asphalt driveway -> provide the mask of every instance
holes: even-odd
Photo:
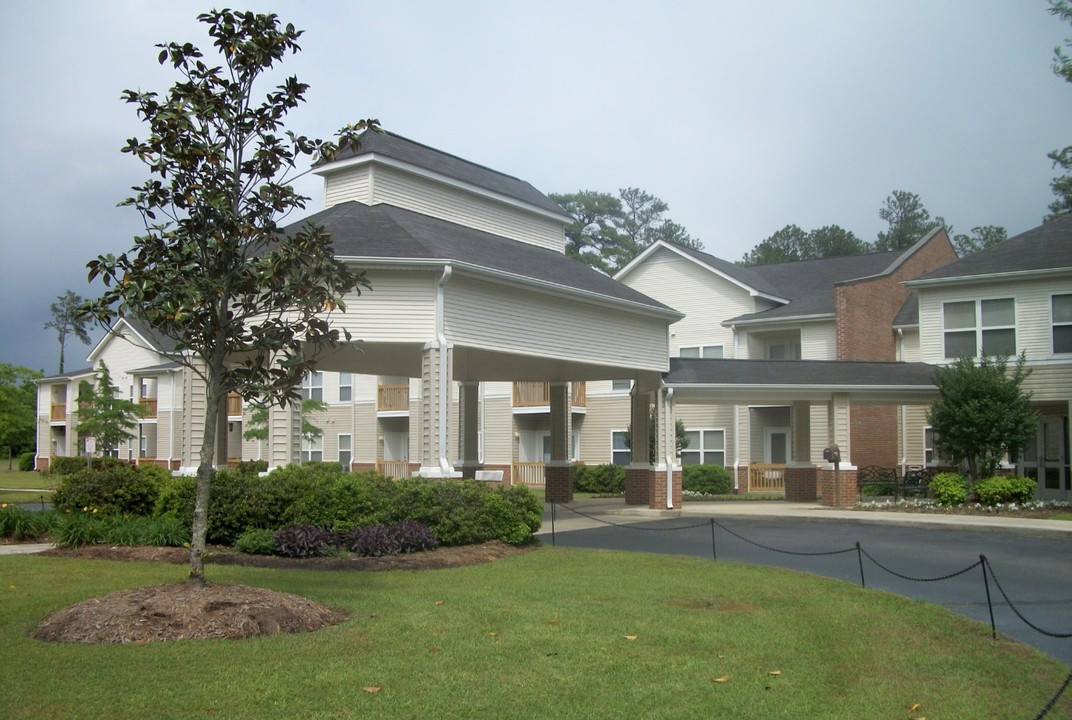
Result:
[[[862,557],[864,583],[869,588],[883,590],[941,605],[985,624],[990,620],[982,566],[947,579],[931,581],[971,567],[985,555],[998,582],[1017,611],[1042,630],[1060,634],[1072,634],[1072,540],[1069,535],[1028,535],[951,527],[938,528],[781,517],[687,517],[650,521],[612,515],[586,518],[584,529],[569,529],[571,513],[560,506],[553,540],[556,545],[684,555],[711,558],[717,554],[717,561],[768,565],[803,571],[861,584],[861,556],[856,550],[857,541],[866,555]],[[1019,619],[991,578],[989,584],[997,632],[1034,646],[1072,667],[1072,638],[1052,638],[1038,632]],[[552,543],[549,520],[540,535],[544,543]],[[916,579],[908,580],[883,569],[879,565],[901,575]],[[828,553],[846,551],[829,555],[808,555],[799,553]]]

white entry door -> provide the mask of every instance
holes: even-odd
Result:
[[[791,454],[790,445],[790,429],[785,427],[767,427],[764,433],[764,462],[770,464],[786,464]]]

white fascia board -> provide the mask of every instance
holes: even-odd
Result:
[[[995,273],[940,278],[920,279],[901,281],[902,285],[909,288],[930,287],[938,287],[948,285],[960,285],[985,283],[1054,277],[1066,277],[1072,272],[1072,268],[1049,268],[1026,271],[1014,271]]]
[[[664,248],[691,262],[734,285],[748,292],[750,297],[756,297],[785,304],[790,302],[789,299],[765,293],[717,269],[685,252],[671,243],[659,240],[648,247],[613,276],[614,279],[619,280],[631,271],[659,248]]]
[[[823,313],[819,314],[792,316],[784,316],[776,318],[772,318],[748,320],[732,320],[724,321],[720,324],[725,327],[742,326],[777,325],[792,325],[802,323],[808,323],[828,321],[836,318],[835,313]]]
[[[513,287],[523,285],[545,294],[574,297],[591,304],[596,304],[675,322],[685,317],[683,313],[669,309],[663,309],[549,282],[453,260],[439,259],[375,259],[339,256],[339,260],[360,265],[364,267],[377,267],[385,269],[411,270],[416,269],[439,269],[446,266],[452,267],[454,272]]]
[[[377,164],[394,168],[410,174],[428,179],[440,184],[449,186],[537,215],[569,225],[575,219],[565,213],[559,214],[537,207],[518,199],[489,190],[480,186],[469,183],[376,153],[369,153],[335,162],[320,168],[314,168],[312,172],[323,177],[353,167],[366,164]]]

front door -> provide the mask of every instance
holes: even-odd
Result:
[[[766,463],[785,465],[790,455],[790,446],[789,442],[790,432],[790,428],[778,427],[770,427],[765,429],[764,457]]]
[[[1037,499],[1051,499],[1070,499],[1069,449],[1068,442],[1068,417],[1047,414],[1040,419],[1036,438],[1025,447],[1022,465],[1023,474],[1038,481]]]

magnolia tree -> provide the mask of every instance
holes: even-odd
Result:
[[[126,254],[100,256],[88,264],[90,281],[103,280],[104,293],[84,309],[106,327],[123,314],[135,316],[158,333],[174,340],[178,357],[205,383],[206,401],[192,529],[189,578],[192,585],[203,586],[205,541],[221,401],[232,391],[249,400],[283,404],[300,402],[299,381],[312,367],[317,350],[348,340],[329,326],[329,312],[344,311],[343,296],[368,285],[363,273],[355,274],[335,258],[329,234],[314,223],[285,233],[276,225],[289,211],[305,207],[307,200],[290,186],[303,155],[316,160],[332,159],[343,148],[355,147],[360,132],[378,127],[373,119],[342,128],[336,141],[313,140],[283,130],[284,116],[303,101],[308,86],[289,76],[276,86],[264,86],[264,75],[287,55],[298,52],[301,32],[270,14],[221,10],[200,15],[223,65],[205,63],[201,50],[189,43],[160,44],[159,63],[171,65],[182,78],[164,95],[127,90],[122,95],[147,125],[145,138],[130,138],[123,150],[145,163],[151,176],[121,204],[134,207],[143,217],[145,230]]]

